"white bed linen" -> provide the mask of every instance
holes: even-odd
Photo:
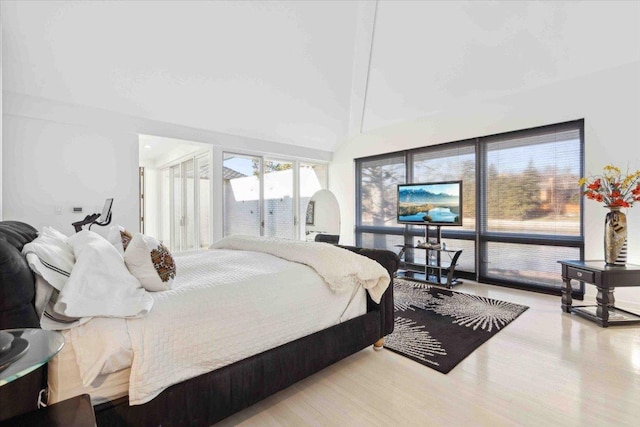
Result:
[[[76,362],[76,355],[74,350],[73,341],[68,331],[64,331],[65,343],[62,349],[48,364],[48,404],[52,404],[83,394],[90,394],[92,405],[96,405],[125,396],[128,392],[130,372],[128,368],[109,374],[98,376],[91,385],[83,386],[79,368]]]
[[[362,287],[355,288],[355,293],[333,293],[324,281],[312,268],[262,253],[230,250],[212,250],[174,255],[178,273],[173,289],[169,291],[153,293],[154,307],[144,319],[100,319],[73,330],[65,336],[72,344],[82,361],[77,367],[87,392],[93,396],[91,387],[115,366],[122,367],[128,346],[107,344],[101,349],[99,343],[120,342],[125,334],[131,338],[132,357],[128,392],[131,405],[148,402],[168,386],[237,361],[366,313],[366,293]],[[100,361],[99,369],[86,362],[94,359]],[[57,385],[57,389],[68,389],[72,387]],[[115,349],[113,355],[106,354]]]
[[[334,292],[350,292],[357,286],[362,286],[367,289],[372,300],[379,304],[384,293],[389,285],[390,279],[388,272],[382,265],[375,261],[343,248],[327,243],[312,243],[275,237],[263,237],[243,235],[234,235],[222,239],[212,244],[210,248],[245,250],[271,254],[281,258],[310,266],[322,277]]]

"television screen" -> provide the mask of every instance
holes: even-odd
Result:
[[[398,184],[397,222],[405,224],[420,224],[462,226],[462,181],[449,181],[447,182],[440,182],[413,184]]]

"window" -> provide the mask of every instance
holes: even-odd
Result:
[[[262,189],[261,180],[261,157],[248,156],[225,153],[223,160],[223,186],[224,208],[224,236],[236,234],[261,235],[261,193]]]
[[[463,230],[475,230],[476,201],[475,184],[476,177],[475,142],[458,143],[453,146],[441,146],[433,149],[411,152],[411,163],[413,167],[412,180],[414,183],[463,180]]]
[[[277,159],[231,153],[224,153],[223,160],[224,226],[224,235],[241,234],[270,236],[294,239],[304,238],[305,232],[303,219],[309,199],[318,190],[327,187],[327,165],[307,163],[290,160]]]
[[[405,154],[394,154],[365,159],[358,163],[357,172],[357,200],[360,202],[356,204],[358,218],[356,240],[356,245],[366,247],[392,249],[395,244],[402,244],[402,236],[398,243],[398,237],[391,238],[388,234],[403,235],[403,229],[397,225],[396,218],[397,184],[406,183]]]
[[[486,159],[485,189],[486,214],[483,218],[483,227],[487,232],[549,235],[580,236],[580,195],[577,183],[581,175],[581,146],[580,133],[578,129],[562,131],[544,131],[534,136],[523,135],[503,136],[487,138],[482,148]]]
[[[360,211],[360,225],[369,226],[397,226],[396,221],[397,184],[405,183],[406,172],[404,155],[388,156],[363,161],[359,167],[361,196]]]
[[[583,120],[455,142],[356,160],[357,201],[356,206],[356,243],[364,246],[397,250],[394,245],[415,244],[424,234],[424,227],[398,224],[396,220],[396,184],[408,182],[412,183],[463,180],[463,227],[442,227],[442,235],[448,246],[464,249],[455,272],[462,277],[470,277],[479,281],[529,288],[559,293],[561,285],[559,259],[583,259],[583,240],[580,190],[576,182],[582,174],[583,156]],[[578,285],[574,290],[578,298],[584,292],[583,285]]]
[[[414,183],[463,180],[463,210],[463,227],[442,227],[442,237],[448,241],[448,246],[463,249],[456,270],[471,273],[475,273],[475,256],[476,252],[474,243],[465,239],[474,240],[475,236],[472,232],[476,229],[476,184],[475,141],[443,145],[427,149],[413,151],[408,153],[412,170],[412,179]],[[424,228],[419,226],[412,229],[417,229],[420,237],[424,236]],[[417,244],[417,238],[414,237],[413,241],[406,242],[414,245]]]
[[[293,208],[294,200],[294,175],[293,162],[289,161],[265,159],[264,164],[264,210],[265,226],[264,235],[278,237],[293,239],[295,231],[294,224],[294,212]]]
[[[481,257],[479,273],[481,280],[500,281],[504,280],[520,282],[535,287],[560,289],[559,277],[560,271],[556,261],[560,259],[581,259],[583,240],[581,228],[580,190],[577,183],[581,175],[582,147],[581,128],[574,125],[562,125],[500,135],[484,138],[480,147],[485,167],[483,177],[485,190],[482,194],[483,213],[481,217]]]

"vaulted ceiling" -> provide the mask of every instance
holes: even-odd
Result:
[[[640,30],[638,26],[639,2],[617,3],[613,10],[610,2],[496,2],[310,1],[17,1],[1,0],[0,11],[2,22],[3,90],[68,103],[83,105],[173,124],[331,151],[353,133],[431,114],[469,102],[481,102],[640,59]],[[607,15],[618,24],[602,34],[597,23]],[[620,41],[614,50],[611,40]]]

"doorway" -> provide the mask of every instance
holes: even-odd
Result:
[[[212,184],[211,176],[212,154],[211,145],[162,137],[140,135],[140,163],[144,170],[144,183],[141,187],[141,218],[146,233],[159,239],[172,251],[176,252],[201,249],[210,246],[212,239]]]

